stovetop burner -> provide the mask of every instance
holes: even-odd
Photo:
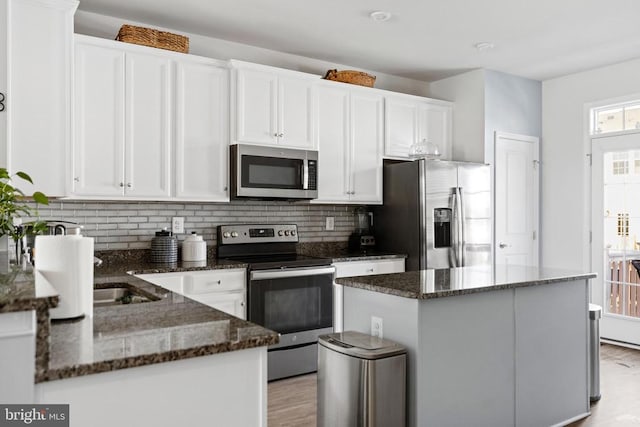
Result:
[[[297,224],[260,224],[258,225],[224,225],[218,226],[217,231],[218,242],[217,255],[218,259],[226,259],[248,263],[251,270],[296,268],[322,266],[331,264],[331,259],[296,254],[296,244],[298,240]]]

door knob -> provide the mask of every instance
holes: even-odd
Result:
[[[499,243],[499,247],[501,248],[505,248],[509,246],[508,244],[504,243],[500,242],[502,243]]]

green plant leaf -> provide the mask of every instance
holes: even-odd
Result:
[[[27,173],[20,171],[19,171],[15,174],[24,180],[29,182],[29,183],[33,184],[33,182],[31,178]]]
[[[37,191],[33,193],[33,196],[32,196],[35,202],[40,204],[47,205],[49,201],[47,196],[44,193]]]

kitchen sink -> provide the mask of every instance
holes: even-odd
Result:
[[[94,306],[102,306],[119,305],[141,303],[160,300],[159,297],[130,285],[125,283],[110,283],[108,284],[100,284],[98,288],[94,288],[93,295]]]

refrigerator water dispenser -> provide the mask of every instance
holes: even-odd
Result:
[[[451,232],[452,210],[449,208],[434,208],[434,248],[440,248],[451,247]]]

